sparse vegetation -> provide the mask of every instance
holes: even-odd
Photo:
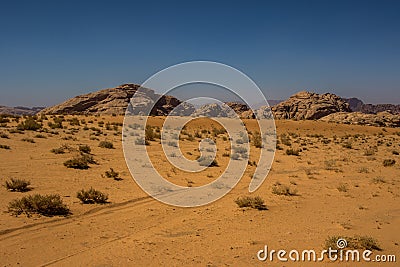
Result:
[[[99,147],[104,148],[110,149],[114,149],[114,146],[112,142],[108,141],[102,141],[99,143]]]
[[[42,128],[42,125],[36,121],[33,117],[28,117],[25,121],[17,125],[17,130],[23,131],[25,130],[29,130],[34,131],[38,130]]]
[[[34,139],[28,138],[24,138],[20,140],[26,142],[31,143],[35,143]]]
[[[119,177],[119,173],[114,171],[114,169],[113,168],[109,168],[111,169],[105,172],[105,177],[109,178],[113,178],[113,179],[118,181],[119,180],[123,180]]]
[[[286,155],[290,155],[299,156],[300,154],[300,150],[294,149],[287,149],[286,151]]]
[[[255,132],[253,135],[253,145],[257,148],[262,148],[262,138],[260,133],[259,132]]]
[[[17,216],[24,213],[29,217],[33,214],[37,214],[45,216],[65,216],[70,214],[70,210],[63,202],[60,196],[56,194],[46,195],[35,194],[33,195],[25,196],[25,197],[11,201],[8,206],[8,212],[12,214]]]
[[[385,179],[381,177],[375,177],[372,179],[372,183],[377,184],[382,183],[386,183]]]
[[[393,159],[385,159],[383,162],[383,166],[385,167],[389,167],[395,165],[396,161]]]
[[[368,236],[356,236],[352,237],[346,236],[329,236],[325,241],[325,249],[330,249],[328,248],[336,249],[338,248],[337,243],[339,239],[343,239],[347,241],[347,246],[343,249],[353,249],[372,250],[376,250],[380,251],[381,249],[377,241],[377,240],[372,237]]]
[[[12,148],[9,147],[11,146],[5,145],[0,144],[0,149],[4,149],[8,150]]]
[[[84,170],[82,169],[87,169],[89,168],[89,164],[96,164],[96,163],[92,156],[88,154],[80,154],[82,155],[73,158],[73,159],[68,160],[63,164],[68,168],[79,169]]]
[[[337,188],[338,191],[341,192],[347,192],[348,190],[348,188],[346,184],[340,184]]]
[[[30,182],[22,179],[17,179],[11,178],[11,179],[6,181],[4,185],[5,187],[8,191],[23,192],[29,191],[29,188]]]
[[[108,197],[108,195],[92,188],[88,189],[90,190],[85,190],[83,189],[77,192],[77,198],[84,204],[103,204],[107,203]]]
[[[213,157],[209,156],[201,156],[203,157],[199,157],[197,160],[200,166],[217,167],[219,166],[217,162]]]
[[[241,208],[249,207],[250,208],[261,210],[267,210],[267,208],[265,204],[264,205],[264,200],[260,197],[259,196],[253,197],[246,196],[240,198],[240,197],[235,200],[235,203]]]
[[[295,189],[290,188],[289,186],[282,184],[278,182],[274,184],[272,188],[272,193],[278,195],[292,196],[296,196],[297,194],[297,190]]]
[[[91,152],[91,150],[90,146],[86,145],[80,145],[79,147],[79,151],[83,153],[90,154]]]
[[[0,138],[7,139],[9,139],[9,136],[5,133],[1,132],[0,134]]]

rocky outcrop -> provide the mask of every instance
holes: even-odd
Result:
[[[236,117],[236,116],[235,112],[226,105],[227,104],[220,105],[216,103],[211,103],[213,104],[206,104],[197,109],[192,115],[194,117],[227,117],[232,118]]]
[[[0,114],[15,115],[34,115],[44,109],[44,107],[35,107],[31,108],[25,107],[14,107],[0,106]]]
[[[146,109],[150,105],[154,105],[154,103],[159,96],[152,89],[141,89],[141,92],[136,95],[135,94],[140,86],[135,84],[124,84],[114,88],[105,89],[95,92],[74,97],[58,105],[44,109],[39,113],[48,114],[107,114],[109,115],[114,114],[121,115],[125,114],[126,109],[131,98],[135,95],[131,103],[134,112]],[[151,111],[151,115],[167,115],[175,107],[180,104],[180,101],[174,97],[170,96],[162,96]]]
[[[361,100],[357,98],[349,98],[344,100],[349,103],[349,106],[352,112],[359,112],[367,114],[377,114],[377,113],[386,111],[392,114],[400,114],[400,105],[388,104],[366,104]]]
[[[309,92],[302,91],[292,96],[287,100],[278,104],[278,105],[272,107],[272,111],[276,119],[291,119],[300,120],[304,119],[309,120],[316,120],[333,113],[340,112],[350,112],[349,104],[337,95],[332,94],[328,93],[324,94],[320,94]]]
[[[342,123],[346,124],[363,125],[383,127],[400,127],[400,115],[392,114],[388,112],[380,112],[376,114],[367,114],[359,112],[350,112],[352,113],[344,112],[337,113],[331,114],[320,119],[320,121],[330,122],[335,123]]]

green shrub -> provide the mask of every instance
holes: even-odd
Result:
[[[114,149],[113,143],[108,141],[102,141],[99,143],[99,147],[104,148],[110,149]]]
[[[235,202],[240,208],[249,207],[254,209],[263,210],[267,210],[267,208],[265,204],[264,205],[264,200],[260,197],[259,196],[253,197],[245,196],[247,197],[237,198],[235,201]]]
[[[383,162],[383,166],[385,167],[389,167],[394,165],[396,162],[394,159],[385,159]]]
[[[101,192],[92,188],[88,189],[90,190],[86,190],[82,189],[82,190],[77,192],[77,198],[80,199],[83,204],[96,204],[94,203],[102,204],[107,203],[108,197],[108,195]]]
[[[25,213],[28,217],[32,214],[37,214],[45,216],[65,216],[70,214],[70,210],[63,202],[60,196],[55,194],[49,195],[44,195],[36,194],[34,195],[26,196],[22,198],[11,201],[8,206],[8,212],[12,214],[17,216],[23,213]]]
[[[29,188],[30,182],[22,179],[17,179],[11,178],[11,179],[5,182],[5,188],[10,191],[23,192],[29,191]]]
[[[29,130],[34,131],[38,130],[42,128],[42,125],[36,121],[33,117],[28,117],[25,121],[17,125],[17,130],[23,131],[25,130]]]

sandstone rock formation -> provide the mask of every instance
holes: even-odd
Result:
[[[328,93],[324,94],[320,94],[302,91],[292,96],[287,100],[278,104],[278,105],[272,107],[272,110],[276,119],[293,119],[300,120],[304,119],[313,120],[319,119],[332,113],[341,112],[348,112],[350,111],[348,103],[338,96],[333,94]]]
[[[105,89],[95,92],[74,97],[58,105],[44,109],[39,113],[48,114],[109,114],[107,115],[115,114],[122,115],[124,114],[130,100],[140,86],[135,84],[124,84],[115,88]],[[132,106],[134,111],[139,111],[146,108],[149,105],[153,105],[155,101],[159,96],[150,89],[144,89],[144,92],[136,96],[132,101]],[[176,106],[180,104],[180,101],[174,97],[170,96],[162,96],[153,109],[150,115],[167,115]]]
[[[345,112],[340,112],[338,113],[331,114],[320,119],[320,121],[323,121],[337,123],[341,123],[359,125],[363,125],[383,127],[400,127],[400,115],[392,114],[388,112],[380,112],[376,114],[366,114],[359,112],[353,112],[349,113]]]
[[[225,104],[235,111],[237,115],[241,118],[250,119],[255,117],[251,109],[245,104],[237,102],[226,102]]]
[[[222,105],[220,105],[216,103],[211,103],[213,104],[206,104],[197,109],[192,115],[194,117],[228,117],[232,118],[236,117],[236,115],[234,111],[230,109],[229,108],[226,104]]]
[[[352,112],[359,112],[367,114],[377,114],[377,113],[386,111],[393,114],[400,114],[400,105],[388,104],[365,104],[364,102],[357,98],[351,98],[347,99],[343,99],[350,104],[349,105],[349,106]]]

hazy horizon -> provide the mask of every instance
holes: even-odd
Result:
[[[166,3],[114,1],[78,2],[26,1],[4,2],[0,11],[0,59],[0,104],[8,106],[51,106],[62,102],[72,97],[105,88],[112,88],[124,83],[142,83],[152,75],[165,68],[179,63],[197,60],[206,60],[224,63],[238,69],[248,75],[263,91],[267,99],[279,100],[284,99],[297,92],[306,90],[321,93],[330,92],[345,98],[356,97],[367,103],[377,104],[381,103],[400,104],[400,34],[400,1],[320,1],[308,0],[304,1],[256,2],[246,3],[235,1],[214,3],[210,1],[195,2],[175,1]]]

